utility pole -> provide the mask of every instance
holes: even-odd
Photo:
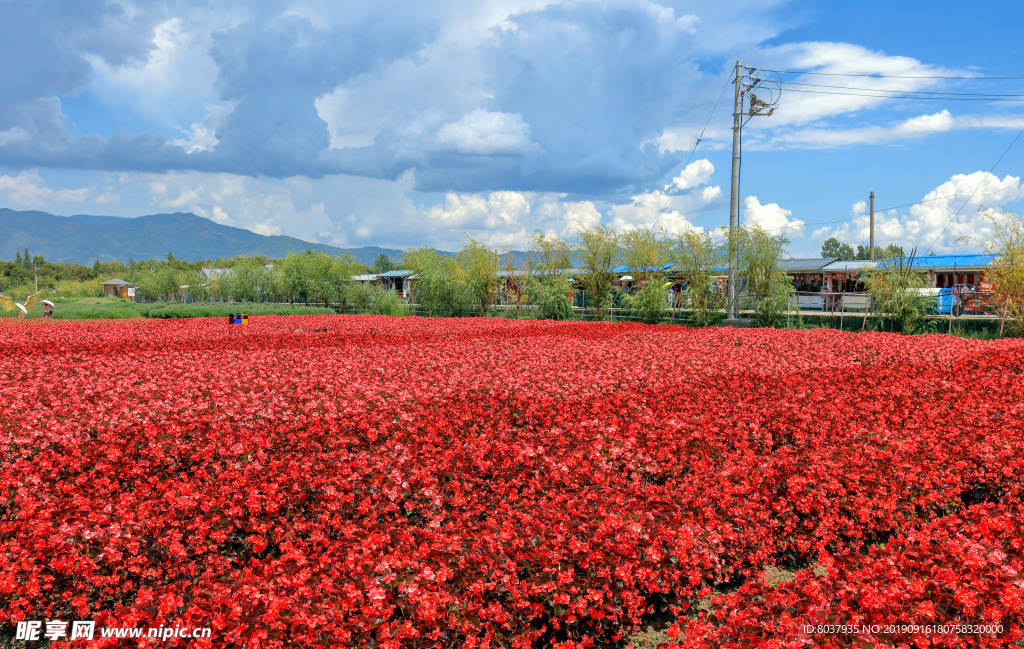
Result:
[[[742,129],[746,122],[756,116],[770,116],[774,111],[781,94],[781,77],[775,80],[753,76],[757,69],[749,66],[744,67],[737,60],[734,79],[733,146],[729,233],[729,251],[727,319],[729,326],[744,326],[743,322],[738,322],[738,290],[736,274],[737,262],[737,234],[740,196],[740,168],[742,148]],[[755,94],[755,90],[769,96],[767,100],[760,98]],[[749,110],[744,110],[744,98],[749,96]],[[778,78],[778,73],[766,71],[770,74],[775,74]]]
[[[875,261],[875,250],[874,227],[874,194],[873,190],[870,194],[870,260]]]
[[[34,265],[35,275],[35,291],[38,292],[38,266]]]
[[[732,167],[730,213],[729,236],[728,282],[727,319],[734,320],[738,318],[738,306],[737,302],[736,277],[737,254],[736,247],[736,229],[738,225],[740,138],[742,123],[741,62],[737,61],[735,66],[734,93],[734,110]]]

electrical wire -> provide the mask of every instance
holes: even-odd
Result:
[[[927,100],[960,101],[994,101],[1017,102],[1024,102],[1024,98],[984,97],[947,97],[900,95],[891,94],[887,95],[881,94],[867,94],[844,92],[824,91],[793,88],[789,88],[789,92],[837,95],[854,96],[883,99],[904,99]],[[884,91],[880,90],[879,92],[902,92],[900,91]]]
[[[1024,80],[1024,77],[1018,76],[976,76],[972,77],[958,76],[937,76],[915,75],[890,75],[871,73],[834,73],[796,70],[775,70],[764,68],[759,68],[759,70],[769,71],[781,74],[808,75],[833,76],[856,77],[885,78],[914,79],[934,79],[957,80],[971,81],[980,80]]]
[[[704,134],[709,125],[726,90],[733,79],[727,78],[719,97],[714,106],[708,119],[686,161],[683,166],[684,170],[688,165],[698,146],[703,139]],[[658,211],[658,215],[651,227],[652,232],[659,221],[663,212],[668,205],[669,198],[668,191],[670,185],[665,190],[662,204]]]
[[[698,146],[703,139],[703,136],[713,117],[721,100],[732,79],[727,78],[719,97],[717,100],[705,125],[697,139],[693,148],[684,165],[684,169],[687,164],[688,165]]]
[[[805,83],[788,81],[782,81],[781,84],[788,85],[827,88],[876,92],[882,92],[912,94],[944,95],[957,96],[988,97],[1024,97],[1024,93],[1010,94],[978,93],[965,93],[933,91],[897,90],[877,88],[868,88],[820,84]]]
[[[995,163],[982,178],[978,185],[965,202],[961,206],[940,232],[930,245],[928,249],[930,253],[933,247],[938,241],[946,230],[953,222],[975,194],[984,182],[988,175],[992,175],[992,171],[995,169],[1005,156],[1012,148],[1020,137],[1024,134],[1024,129],[1022,129],[1013,140]]]

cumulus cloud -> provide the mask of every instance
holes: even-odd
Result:
[[[70,203],[81,203],[87,201],[93,193],[89,188],[67,189],[50,189],[37,171],[25,171],[16,176],[4,175],[0,176],[0,200],[19,206],[34,207],[41,207],[53,204]]]
[[[445,124],[438,132],[438,138],[441,144],[461,153],[480,155],[504,155],[525,153],[537,146],[530,142],[530,129],[520,115],[475,109],[458,121]]]
[[[805,222],[799,219],[791,219],[792,211],[782,208],[776,203],[761,204],[757,196],[747,196],[744,200],[743,210],[741,215],[742,223],[755,225],[774,235],[781,234],[789,238],[802,235]]]
[[[895,243],[909,250],[917,246],[919,255],[931,250],[939,254],[965,250],[965,245],[956,243],[959,237],[985,238],[990,227],[981,209],[990,214],[1002,214],[1008,204],[1024,198],[1024,190],[1020,177],[1008,175],[1001,179],[982,170],[968,174],[957,174],[922,197],[920,203],[912,206],[905,212],[893,210],[875,213],[875,245]],[[870,236],[870,217],[861,211],[859,216],[839,227],[823,228],[815,232],[815,236],[835,236],[842,241],[867,242]],[[863,209],[867,206],[862,202],[853,207]]]
[[[611,226],[620,231],[625,230],[657,227],[672,232],[691,229],[702,231],[703,227],[695,226],[693,221],[699,213],[719,204],[722,193],[720,187],[709,185],[715,167],[705,158],[686,166],[663,191],[656,190],[634,195],[628,203],[610,205],[608,211],[612,218]]]

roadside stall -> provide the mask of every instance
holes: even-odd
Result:
[[[788,259],[780,261],[780,265],[791,279],[795,291],[790,296],[788,305],[792,308],[821,310],[826,305],[822,294],[825,278],[822,269],[826,266],[838,260],[837,258],[807,258],[805,259]]]
[[[867,292],[867,279],[878,266],[879,262],[868,260],[848,260],[833,262],[823,268],[824,281],[821,294],[824,302],[824,309],[833,313],[837,311],[863,311],[871,309],[871,296]]]

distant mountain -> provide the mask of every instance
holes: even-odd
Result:
[[[374,246],[345,249],[284,236],[265,236],[243,229],[223,225],[190,213],[157,214],[134,218],[94,215],[59,216],[39,211],[16,211],[0,207],[0,260],[10,261],[27,247],[32,256],[40,255],[52,262],[76,262],[90,266],[95,261],[166,259],[168,252],[180,259],[187,261],[261,255],[271,258],[285,257],[290,252],[303,252],[310,249],[334,255],[349,253],[359,262],[371,265],[382,252],[396,262],[402,250]],[[529,253],[511,251],[516,264],[524,263]]]
[[[190,213],[159,214],[130,218],[91,215],[59,216],[37,211],[16,211],[0,207],[0,260],[12,260],[27,247],[31,255],[40,255],[49,261],[59,262],[64,261],[90,265],[95,261],[165,259],[169,251],[178,259],[190,261],[223,258],[239,255],[281,258],[292,252],[301,252],[311,249],[339,256],[347,252],[340,248],[284,236],[265,236],[243,229],[222,225]],[[371,264],[381,251],[393,257],[401,251],[381,248],[360,248],[352,251],[357,260]]]
[[[117,223],[126,220],[125,217],[93,215],[73,215],[67,218],[78,219],[90,223],[102,225],[107,225]]]

